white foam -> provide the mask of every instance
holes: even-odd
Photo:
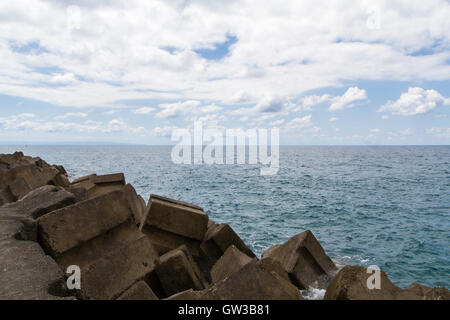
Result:
[[[327,289],[321,289],[312,287],[308,287],[310,288],[306,290],[300,290],[301,295],[302,295],[305,300],[323,300],[326,290]]]

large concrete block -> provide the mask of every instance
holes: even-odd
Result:
[[[7,204],[3,207],[14,209],[19,212],[22,216],[36,219],[52,211],[74,204],[76,200],[74,195],[60,187],[48,185],[46,185],[33,190],[23,197],[23,198],[16,202]]]
[[[83,243],[55,257],[55,260],[64,271],[69,265],[77,265],[81,268],[83,268],[102,256],[109,253],[122,246],[135,241],[143,236],[133,221],[127,221],[119,225],[86,242]]]
[[[102,184],[117,183],[123,186],[124,184],[125,186],[125,178],[123,173],[116,173],[112,174],[108,174],[99,176],[94,176],[93,179],[93,183],[98,184]]]
[[[87,299],[112,300],[117,298],[137,281],[144,280],[149,273],[153,271],[159,259],[157,254],[154,250],[149,239],[144,236],[139,239],[118,248],[114,251],[107,254],[96,260],[88,266],[81,269],[81,294],[82,298]]]
[[[116,174],[99,175],[94,174],[78,178],[72,182],[71,186],[74,187],[87,189],[86,190],[90,199],[113,191],[121,190],[125,183],[125,178],[123,173],[114,173]]]
[[[131,184],[126,184],[122,189],[132,210],[134,220],[136,224],[136,225],[140,225],[142,218],[143,217],[145,208],[142,207],[142,203],[139,197],[139,196],[134,188]]]
[[[145,227],[141,230],[152,242],[159,255],[162,255],[181,246],[185,244],[189,251],[194,257],[198,257],[200,254],[200,241],[182,236],[166,231],[153,227],[147,226],[143,226]]]
[[[208,229],[202,242],[201,248],[205,253],[208,256],[212,259],[215,260],[219,259],[228,248],[229,246],[233,245],[242,252],[251,257],[255,257],[255,255],[247,246],[239,236],[234,231],[228,224],[212,224]]]
[[[117,300],[159,300],[158,298],[152,290],[145,281],[139,281],[136,283],[128,289],[117,298]]]
[[[272,273],[264,268],[260,261],[256,259],[247,264],[238,271],[221,281],[215,284],[211,287],[203,291],[199,299],[202,300],[301,300],[302,298],[297,288],[274,272]]]
[[[145,216],[145,225],[153,227],[179,235],[201,241],[203,238],[207,229],[208,217],[201,208],[193,205],[171,199],[165,198],[151,194]]]
[[[38,219],[38,224],[39,240],[44,249],[55,258],[65,252],[82,244],[131,219],[132,215],[132,211],[130,207],[126,196],[123,191],[115,191],[104,195],[84,201],[75,204],[52,212]]]
[[[442,287],[431,288],[415,283],[406,289],[402,289],[396,286],[390,281],[385,272],[380,271],[380,279],[379,288],[373,287],[369,288],[368,283],[375,285],[373,281],[374,271],[368,272],[367,268],[359,266],[344,266],[338,273],[329,285],[324,296],[324,300],[450,300],[450,292],[446,289]]]
[[[42,251],[41,247],[36,242],[28,241],[24,241],[12,239],[0,241],[0,300],[26,300],[63,299],[67,297],[68,293],[65,284],[65,278],[63,273],[56,263]]]
[[[262,255],[263,258],[270,258],[279,262],[290,276],[291,281],[301,289],[306,289],[311,286],[325,287],[328,282],[333,276],[337,269],[332,260],[328,257],[318,241],[314,236],[311,231],[308,230],[291,238],[285,243],[281,245],[277,245],[266,250]]]
[[[211,270],[211,278],[213,283],[216,283],[226,278],[234,273],[238,271],[247,264],[251,262],[252,258],[243,253],[233,245],[228,247],[228,248],[220,259],[216,263]]]
[[[160,261],[156,268],[156,273],[165,292],[166,296],[170,296],[176,293],[190,289],[194,289],[199,290],[204,289],[204,285],[199,277],[198,271],[198,267],[194,266],[195,262],[186,255],[186,250],[180,248],[171,251],[161,256]]]
[[[25,240],[36,241],[37,237],[37,226],[36,221],[30,218],[24,217],[20,215],[20,213],[13,209],[0,208],[0,240],[6,240],[10,239]]]

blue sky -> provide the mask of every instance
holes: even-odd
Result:
[[[450,3],[446,1],[359,1],[350,8],[342,1],[268,1],[262,6],[250,1],[234,1],[215,3],[204,1],[112,1],[102,6],[82,1],[77,6],[64,1],[20,1],[0,3],[0,143],[23,142],[112,142],[150,144],[169,144],[172,130],[178,128],[192,128],[194,121],[202,120],[205,126],[224,128],[280,128],[281,144],[364,144],[450,144]]]

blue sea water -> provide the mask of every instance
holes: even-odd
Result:
[[[177,165],[170,162],[171,147],[165,146],[0,146],[0,153],[8,153],[20,150],[28,155],[39,156],[50,163],[63,165],[72,178],[94,173],[103,174],[124,171],[127,180],[145,198],[154,193],[201,205],[213,221],[229,223],[250,247],[258,254],[265,249],[307,229],[311,229],[330,257],[345,264],[378,265],[396,285],[404,288],[415,282],[433,286],[450,286],[450,146],[310,146],[280,147],[280,171],[274,176],[261,176],[258,165]]]

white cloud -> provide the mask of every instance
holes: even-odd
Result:
[[[190,100],[188,101],[181,102],[166,104],[160,104],[159,106],[162,110],[157,113],[156,112],[156,117],[161,118],[174,118],[182,114],[190,113],[194,111],[200,104],[200,101]]]
[[[79,117],[84,118],[88,116],[88,114],[86,113],[78,112],[74,113],[70,112],[63,115],[57,116],[54,117],[55,120],[62,120],[73,117]]]
[[[76,78],[74,74],[72,73],[65,73],[63,74],[52,74],[52,75],[49,80],[49,82],[56,84],[68,84],[76,81]]]
[[[378,128],[376,128],[368,130],[372,133],[378,133],[382,131]]]
[[[449,22],[450,4],[446,0],[414,1],[405,6],[402,2],[380,1],[375,4],[371,1],[361,1],[353,4],[351,10],[343,10],[342,1],[291,1],[280,4],[274,1],[262,5],[253,1],[228,1],[219,3],[201,0],[181,1],[166,1],[114,0],[102,6],[84,1],[79,3],[80,11],[79,28],[68,28],[69,19],[66,2],[34,0],[30,1],[1,1],[0,8],[2,15],[0,34],[0,93],[39,100],[66,106],[113,107],[117,101],[128,99],[158,99],[162,101],[200,100],[223,104],[233,101],[240,103],[257,103],[269,92],[275,92],[281,96],[297,97],[310,90],[341,85],[347,80],[363,79],[376,80],[442,80],[450,78],[449,52],[445,49],[450,40]],[[204,48],[213,48],[215,43],[225,42],[227,34],[235,35],[238,40],[230,49],[229,55],[219,60],[206,60],[193,50]],[[369,10],[375,6],[382,16],[380,29],[368,28]],[[431,55],[413,54],[430,48]]]
[[[409,129],[401,130],[398,132],[402,135],[412,135],[414,133],[412,129],[411,128],[407,128]]]
[[[157,127],[152,130],[152,131],[155,136],[162,137],[171,137],[172,133],[172,131],[178,129],[177,127],[173,126],[166,126],[162,127]]]
[[[285,121],[284,119],[278,119],[280,120],[276,120],[270,123],[271,126],[278,126],[282,125]]]
[[[103,114],[108,115],[112,115],[119,112],[119,110],[111,110],[103,112]]]
[[[336,117],[332,117],[328,120],[331,122],[335,122],[340,120],[340,118]]]
[[[445,98],[438,92],[434,90],[426,90],[422,88],[418,87],[409,88],[407,93],[402,93],[399,99],[395,101],[389,101],[377,111],[379,112],[390,112],[395,115],[409,116],[427,113],[432,110],[439,106],[444,105],[450,105],[450,100]]]
[[[303,117],[298,117],[293,119],[287,123],[284,129],[288,131],[298,131],[313,126],[313,124],[311,120],[312,119],[312,115],[307,115]]]
[[[351,87],[343,94],[345,95],[335,97],[331,100],[333,101],[329,108],[330,111],[342,110],[343,109],[352,108],[356,106],[354,102],[368,99],[366,91],[357,87]]]
[[[12,116],[0,118],[0,126],[5,130],[15,132],[19,131],[42,132],[61,132],[84,133],[103,133],[124,132],[142,135],[148,133],[148,130],[142,127],[133,127],[128,124],[122,119],[114,119],[106,123],[96,122],[89,120],[84,123],[79,123],[59,121],[43,121],[36,119],[36,116],[32,114],[20,114]]]
[[[152,107],[142,107],[137,109],[136,109],[132,111],[134,114],[143,115],[148,114],[156,109]]]
[[[450,138],[450,128],[444,128],[435,127],[428,129],[426,132],[427,134],[432,135],[436,137],[443,138]]]

